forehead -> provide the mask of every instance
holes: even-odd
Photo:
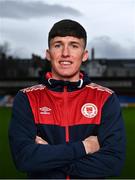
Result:
[[[57,43],[57,42],[66,43],[73,43],[84,44],[84,42],[83,38],[79,38],[71,36],[67,36],[63,37],[59,36],[54,37],[52,40],[51,38],[50,44]]]

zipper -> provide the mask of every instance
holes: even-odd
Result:
[[[64,109],[65,115],[64,113],[64,118],[66,122],[65,131],[65,140],[67,144],[69,141],[69,127],[67,123],[68,121],[68,113],[67,109],[68,105],[68,97],[67,86],[64,86]],[[70,180],[70,176],[68,174],[66,177],[66,180]]]
[[[69,129],[68,125],[66,126],[65,127],[65,138],[66,142],[69,142]]]
[[[64,86],[64,119],[66,123],[65,128],[65,138],[66,142],[69,142],[69,132],[68,119],[68,113],[67,109],[68,105],[68,97],[67,86]]]

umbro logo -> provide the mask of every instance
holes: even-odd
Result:
[[[39,107],[40,113],[41,114],[50,114],[51,109],[45,106],[40,108]]]

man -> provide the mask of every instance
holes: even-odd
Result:
[[[125,157],[125,134],[123,122],[120,109],[119,102],[114,92],[109,89],[93,83],[86,74],[80,71],[81,63],[88,59],[88,52],[86,49],[87,37],[85,29],[76,21],[68,20],[63,20],[54,24],[49,33],[48,42],[49,49],[46,52],[46,57],[51,63],[52,71],[46,73],[42,84],[27,88],[19,91],[15,98],[11,123],[9,130],[9,139],[13,158],[17,168],[22,171],[27,172],[29,178],[51,178],[55,179],[76,178],[104,178],[119,175],[123,165]]]

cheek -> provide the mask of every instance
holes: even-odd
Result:
[[[54,51],[51,55],[51,59],[54,61],[59,59],[60,58],[60,54],[55,52]]]
[[[74,61],[74,63],[80,65],[82,62],[82,57],[83,59],[82,55],[76,55],[78,56],[73,56],[72,58]]]

